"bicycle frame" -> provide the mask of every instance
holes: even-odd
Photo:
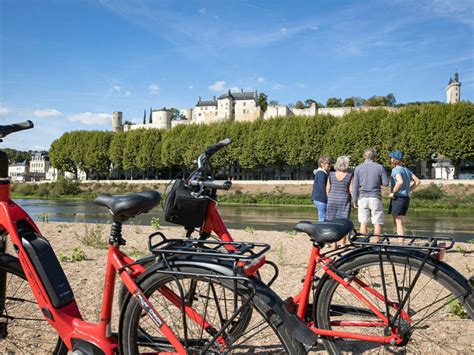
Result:
[[[74,299],[62,307],[55,307],[42,279],[22,242],[22,238],[17,229],[18,222],[24,221],[33,228],[39,238],[44,239],[36,225],[24,210],[10,199],[10,188],[8,180],[1,180],[0,185],[0,230],[9,234],[21,265],[39,306],[48,322],[57,332],[69,350],[72,350],[75,342],[86,342],[101,350],[106,354],[112,354],[119,346],[117,337],[111,333],[111,320],[114,289],[117,272],[128,290],[135,299],[146,312],[175,349],[177,354],[187,354],[186,349],[177,337],[160,316],[141,291],[134,280],[146,270],[143,266],[134,263],[133,259],[121,252],[118,245],[109,245],[107,257],[106,270],[100,316],[100,320],[97,324],[84,321],[76,302]],[[182,303],[179,297],[172,291],[164,288],[161,293],[177,307],[182,307]],[[185,305],[185,313],[194,321],[200,324],[206,324],[205,319],[190,307]]]
[[[320,247],[313,245],[312,251],[308,264],[302,289],[298,294],[291,298],[294,304],[297,308],[297,317],[304,321],[309,302],[310,295],[316,269],[319,266],[328,275],[346,288],[365,304],[380,320],[375,321],[351,321],[347,323],[331,324],[335,325],[359,327],[385,327],[389,326],[389,319],[372,303],[348,282],[331,269],[330,265],[333,260],[320,254]],[[332,330],[320,329],[311,321],[306,321],[306,325],[317,335],[367,341],[388,344],[386,343],[399,344],[404,340],[397,333],[397,329],[392,327],[391,334],[386,336],[373,336],[361,333],[343,332]],[[208,204],[206,218],[202,228],[201,233],[205,235],[209,235],[213,232],[223,241],[231,242],[233,240],[222,219],[217,209],[217,202],[211,199]],[[381,294],[355,277],[353,277],[353,281],[380,300],[395,312],[399,311],[400,318],[401,317],[410,323],[410,316],[405,312],[399,310],[395,303],[388,300]]]

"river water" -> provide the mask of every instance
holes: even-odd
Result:
[[[291,230],[298,221],[305,220],[316,221],[316,209],[312,207],[287,207],[236,205],[219,205],[219,211],[228,228],[241,229],[249,226],[255,229],[284,231]],[[438,212],[419,212],[409,211],[406,222],[408,234],[453,236],[457,241],[468,241],[474,239],[474,219],[472,213],[460,213],[448,211]],[[110,223],[112,217],[106,208],[94,205],[92,201],[21,200],[15,200],[24,209],[36,220],[41,220],[40,215],[47,213],[49,221],[66,222]],[[164,221],[163,209],[159,206],[147,214],[140,215],[132,221],[136,224],[149,225],[152,217],[159,217],[162,225],[170,225]],[[386,216],[385,226],[386,232],[392,232],[393,224],[390,216]],[[357,214],[353,212],[352,218],[357,228]]]

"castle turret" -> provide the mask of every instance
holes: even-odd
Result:
[[[113,111],[112,124],[112,132],[119,132],[123,131],[122,116],[123,116],[122,112],[118,111],[114,112]]]
[[[459,80],[459,76],[458,73],[455,73],[453,78],[450,78],[450,80],[446,89],[447,99],[447,103],[452,104],[454,104],[460,102],[460,94],[461,96],[460,90],[461,84]]]
[[[152,111],[152,122],[154,126],[155,124],[157,128],[162,129],[170,129],[171,127],[171,119],[172,115],[171,111],[167,109],[164,106],[164,108]]]

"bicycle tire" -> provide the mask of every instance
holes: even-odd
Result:
[[[40,310],[19,262],[18,259],[7,254],[0,255],[0,274],[6,275],[6,290],[5,297],[0,299],[0,302],[5,302],[5,312],[0,315],[0,323],[6,323],[6,337],[0,340],[0,353],[5,354],[56,354],[60,355],[67,354],[67,348],[55,331],[47,322]]]
[[[244,311],[240,313],[236,319],[235,323],[228,332],[235,336],[239,336],[239,333],[244,332],[250,322],[251,318],[252,318],[253,308],[249,306]],[[121,311],[124,303],[129,295],[129,292],[125,286],[122,283],[119,290],[118,303]],[[146,263],[141,263],[142,267],[148,268],[156,264],[154,260]],[[144,257],[145,258],[153,254],[149,254]]]
[[[405,322],[399,323],[398,329],[407,332],[406,343],[400,346],[386,345],[387,350],[397,351],[444,353],[458,352],[463,346],[470,350],[470,340],[459,334],[459,329],[466,326],[474,330],[472,321],[462,319],[449,310],[456,301],[462,304],[467,315],[473,320],[474,303],[471,288],[458,272],[441,262],[431,261],[425,264],[404,308],[413,317],[410,326]],[[330,321],[347,320],[378,320],[360,300],[332,278],[327,278],[318,291],[314,318],[318,327],[324,329],[331,329]],[[388,299],[399,304],[408,289],[409,281],[413,279],[422,264],[421,258],[408,254],[403,255],[399,252],[384,251],[382,256]],[[355,272],[357,277],[384,295],[379,255],[376,251],[358,256],[341,263],[336,269],[340,272]],[[323,344],[329,353],[334,354],[349,350],[356,352],[380,352],[381,344],[355,340],[340,339],[332,337],[322,337]],[[333,330],[355,332],[373,335],[383,335],[384,328],[338,327]],[[363,291],[361,287],[355,287],[385,314],[385,303]],[[452,343],[458,341],[454,348]],[[351,281],[352,287],[357,284]],[[395,315],[392,308],[391,316]],[[466,329],[466,335],[470,332]]]
[[[184,342],[184,333],[186,329],[188,342],[187,350],[198,353],[202,351],[212,336],[187,317],[185,326],[181,311],[176,307],[170,310],[169,304],[161,294],[155,295],[160,287],[166,286],[179,293],[176,284],[176,276],[182,285],[183,290],[187,291],[186,284],[192,280],[200,280],[200,289],[193,300],[193,308],[202,314],[218,330],[230,316],[229,310],[234,308],[234,303],[225,304],[221,301],[230,300],[235,303],[233,286],[236,285],[238,306],[241,300],[248,300],[252,291],[250,281],[238,281],[216,278],[212,279],[200,276],[191,276],[191,274],[208,274],[214,272],[201,267],[189,266],[183,266],[178,269],[190,276],[154,273],[142,281],[139,286],[145,295],[177,336]],[[234,337],[230,332],[225,331],[224,335],[227,343],[226,353],[246,353],[250,350],[254,353],[264,352],[268,354],[272,352],[294,354],[305,354],[304,346],[291,336],[274,308],[277,303],[276,297],[271,290],[267,288],[268,292],[262,293],[257,292],[250,300],[254,313],[250,323],[243,332],[237,332],[238,336]],[[156,333],[150,334],[147,316],[142,317],[142,309],[135,299],[130,297],[124,309],[123,323],[120,330],[122,350],[124,354],[138,354],[138,343],[144,345],[146,338],[153,341],[153,345],[147,343],[144,347],[150,351],[150,347],[155,351],[173,351],[172,347],[158,330],[154,329]],[[205,353],[221,353],[222,349],[214,345]],[[219,295],[210,301],[209,294]],[[216,309],[210,309],[211,301]]]

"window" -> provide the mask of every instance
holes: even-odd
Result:
[[[243,102],[243,106],[246,106],[246,102]]]

